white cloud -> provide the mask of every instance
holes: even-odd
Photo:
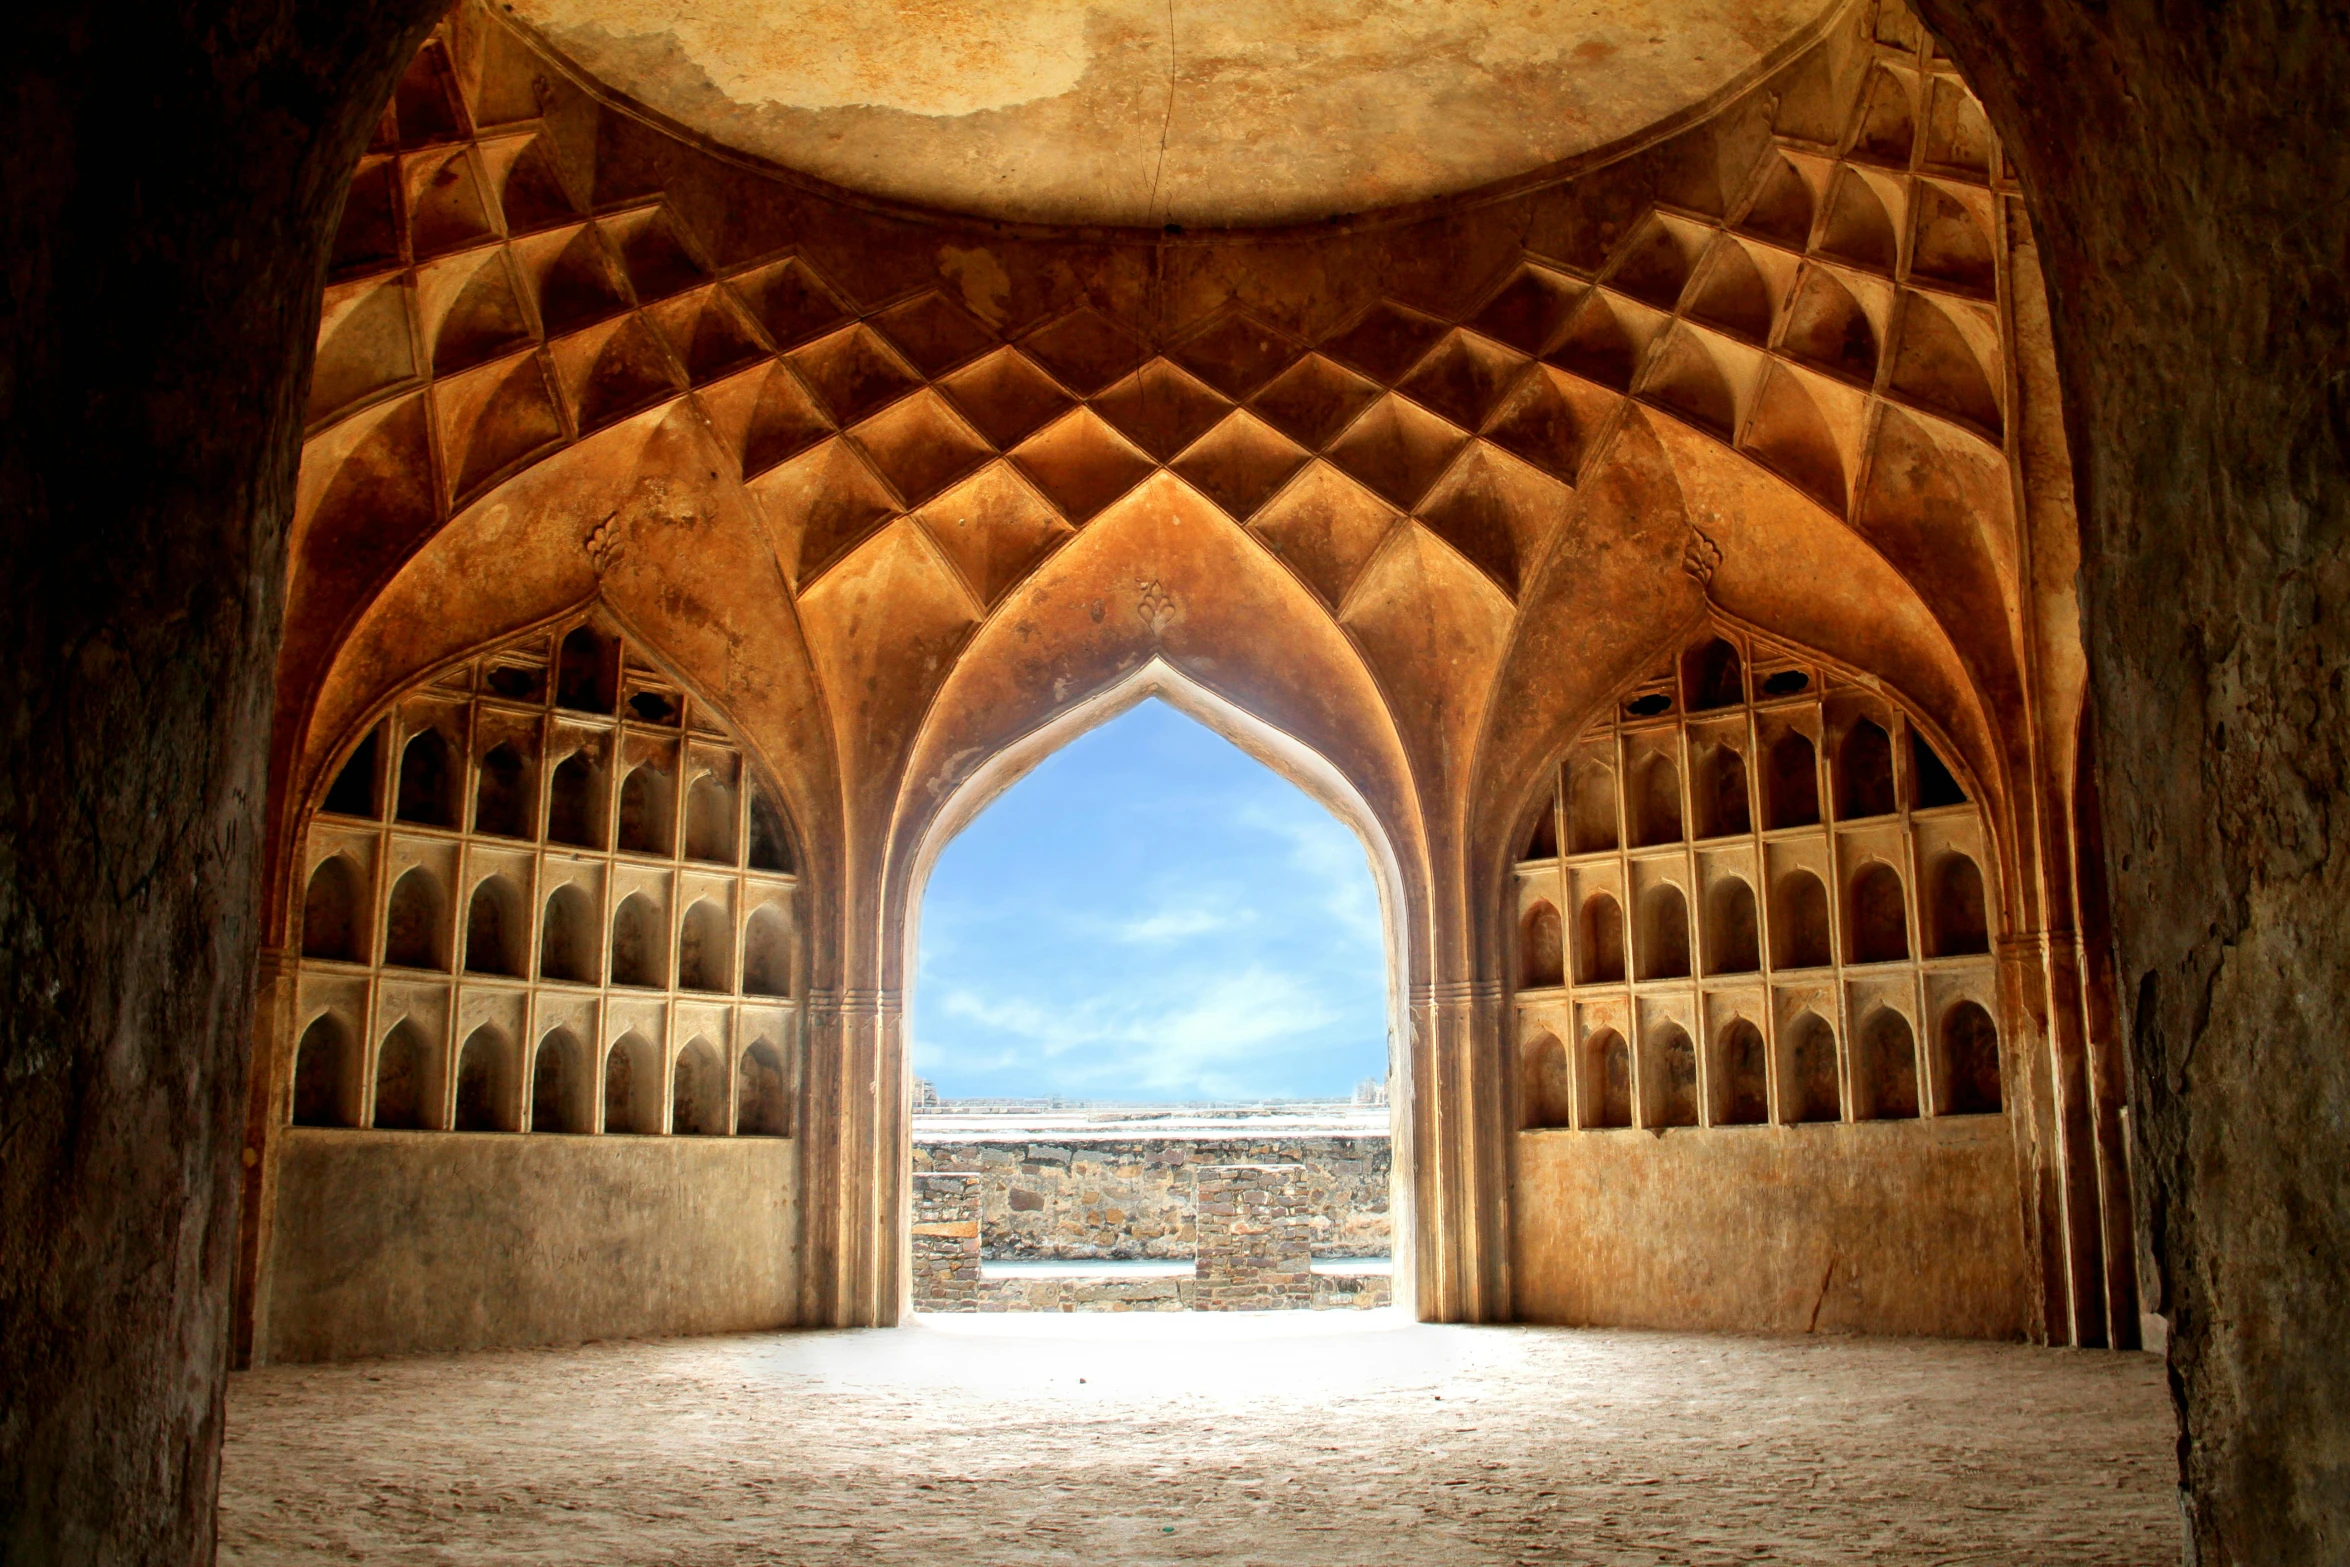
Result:
[[[1385,934],[1367,852],[1351,830],[1319,809],[1281,813],[1250,804],[1239,813],[1242,823],[1288,840],[1290,866],[1321,889],[1321,909],[1343,934],[1381,948]]]
[[[1314,1043],[1312,1036],[1340,1019],[1340,1013],[1310,977],[1254,964],[1240,971],[1164,977],[1145,994],[1092,995],[1064,1005],[1025,995],[996,995],[968,985],[951,989],[941,998],[940,1013],[1007,1040],[924,1040],[925,1051],[968,1071],[1053,1061],[1057,1078],[1076,1088],[1092,1081],[1154,1092],[1209,1094],[1265,1091],[1244,1086],[1271,1057]]]
[[[1113,933],[1120,942],[1139,945],[1163,945],[1190,937],[1211,933],[1251,922],[1255,917],[1254,911],[1245,908],[1221,911],[1195,905],[1188,907],[1167,906],[1141,918],[1120,923],[1113,927]]]

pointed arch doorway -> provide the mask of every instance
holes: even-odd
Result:
[[[1391,1160],[1386,1198],[1393,1243],[1395,1299],[1412,1299],[1412,1183],[1410,1177],[1410,1051],[1401,1045],[1411,1037],[1407,987],[1408,925],[1405,876],[1392,841],[1363,793],[1326,756],[1183,672],[1163,657],[1153,656],[1133,671],[1013,738],[965,775],[945,798],[917,840],[902,901],[901,971],[907,978],[903,1017],[914,1015],[925,894],[942,852],[989,807],[1044,762],[1073,742],[1154,700],[1197,723],[1302,792],[1350,831],[1365,853],[1379,904],[1385,999],[1387,1113]],[[911,1132],[902,1139],[900,1168],[909,1200],[900,1251],[900,1311],[911,1307],[916,1231],[936,1231],[935,1196],[918,1190],[911,1174]],[[900,1072],[911,1077],[911,1031],[901,1030],[897,1054]]]

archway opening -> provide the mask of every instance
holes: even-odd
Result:
[[[1389,1094],[1393,936],[1361,830],[1239,744],[1163,700],[1140,700],[1047,753],[1009,759],[1005,778],[975,780],[979,808],[944,814],[933,859],[916,879],[910,1031],[914,1080],[911,1291],[915,1310],[1229,1307],[1244,1293],[1260,1307],[1377,1303],[1390,1298],[1394,1246]],[[1257,1207],[1291,1213],[1282,1223],[1233,1222]],[[1557,914],[1537,934],[1554,969]]]

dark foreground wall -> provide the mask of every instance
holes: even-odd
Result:
[[[795,1143],[769,1138],[576,1137],[295,1128],[288,1133],[282,1159],[264,1342],[266,1359],[292,1361],[773,1328],[791,1325],[796,1287]]]
[[[362,140],[439,0],[102,3],[14,8],[0,63],[0,882],[0,1561],[183,1564],[210,1560],[255,930],[256,869],[284,544],[324,251]]]
[[[2082,491],[2084,576],[2121,986],[2134,1036],[2136,1117],[2184,1443],[2189,1528],[2201,1563],[2350,1561],[2350,1052],[2342,1044],[2350,1003],[2350,282],[2350,156],[2350,10],[2281,0],[2215,5],[2156,1],[1919,0],[1997,121],[2033,196]]]
[[[1515,1293],[1523,1319],[1553,1323],[1781,1333],[1852,1332],[2016,1339],[2025,1336],[2033,1307],[2016,1186],[2013,1136],[2004,1117],[1981,1116],[1909,1121],[1623,1131],[1533,1131],[1520,1134],[1513,1201]]]

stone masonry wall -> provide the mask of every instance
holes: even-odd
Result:
[[[913,1184],[911,1294],[917,1311],[957,1313],[1335,1309],[1374,1309],[1391,1304],[1393,1287],[1386,1273],[1314,1272],[1311,1245],[1320,1213],[1315,1175],[1301,1166],[1195,1167],[1198,1246],[1190,1275],[1125,1278],[1078,1273],[1065,1277],[983,1277],[979,1199],[984,1180],[972,1172],[917,1173]]]
[[[1248,1138],[1092,1138],[916,1141],[912,1165],[917,1178],[930,1171],[977,1171],[980,1175],[982,1252],[988,1260],[1141,1259],[1189,1260],[1193,1255],[1194,1170],[1209,1166],[1244,1165],[1293,1166],[1302,1171],[1315,1212],[1312,1254],[1324,1258],[1385,1256],[1390,1251],[1389,1204],[1390,1146],[1385,1135]]]
[[[1194,1310],[1270,1310],[1307,1308],[1312,1304],[1312,1239],[1317,1218],[1309,1175],[1298,1166],[1247,1165],[1198,1168],[1195,1173],[1197,1209]]]
[[[911,1246],[912,1292],[916,1301],[931,1310],[973,1309],[979,1290],[981,1241],[976,1193],[982,1178],[972,1173],[917,1173],[912,1181]]]

